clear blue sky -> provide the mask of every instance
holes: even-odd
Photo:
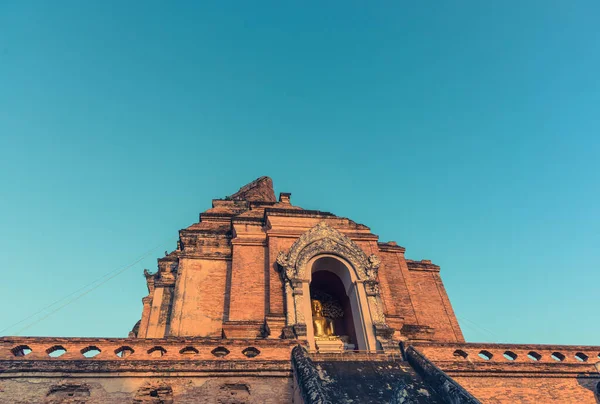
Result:
[[[478,1],[424,2],[236,2],[6,1],[0,4],[0,242],[2,265],[0,329],[9,326],[159,246],[141,262],[63,309],[22,331],[22,335],[125,336],[139,318],[146,289],[142,269],[156,269],[156,258],[175,247],[178,230],[194,223],[213,198],[224,197],[260,175],[272,176],[277,192],[292,192],[292,201],[301,207],[330,211],[368,225],[383,241],[394,240],[406,247],[408,259],[430,259],[442,267],[442,277],[467,340],[524,343],[599,344],[598,295],[600,280],[600,3],[596,1]],[[0,334],[11,335],[45,315],[46,311]]]

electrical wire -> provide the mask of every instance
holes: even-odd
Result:
[[[124,267],[119,267],[114,270],[108,272],[97,279],[91,282],[71,293],[57,300],[19,321],[1,330],[0,331],[0,335],[6,331],[44,312],[59,303],[84,290],[84,292],[37,320],[19,330],[19,331],[13,335],[19,335],[20,333],[45,319],[77,300],[103,285],[112,279],[130,269],[154,252],[154,251],[167,242],[172,240],[172,237],[147,251],[132,262]],[[86,289],[101,281],[102,282],[88,290]]]
[[[476,330],[477,332],[487,334],[488,338],[489,337],[491,336],[494,340],[498,340],[500,338],[495,333],[479,325],[473,321],[465,317],[460,316],[462,317],[456,316],[459,320],[471,323],[471,328],[468,324],[464,323],[463,324],[470,328]]]

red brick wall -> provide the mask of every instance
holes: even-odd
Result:
[[[402,316],[405,323],[412,324],[417,324],[417,320],[415,314],[410,293],[404,272],[401,264],[403,257],[398,252],[385,252],[381,251],[379,255],[382,261],[379,273],[382,297],[388,314]]]
[[[439,273],[431,271],[422,271],[410,270],[411,285],[410,294],[415,310],[416,317],[419,325],[426,325],[435,329],[435,341],[464,341],[462,334],[457,326],[455,327],[456,322],[453,311],[448,309],[444,303],[445,291],[438,289]]]
[[[276,237],[268,237],[268,246],[269,260],[268,265],[269,287],[269,314],[284,314],[284,292],[283,285],[280,274],[277,270],[278,266],[277,261],[276,262],[279,251],[288,251],[295,240],[296,239]]]
[[[600,347],[588,346],[576,346],[466,343],[413,343],[412,346],[473,395],[484,403],[596,403],[600,400],[595,396],[596,386],[600,380],[600,375],[593,364],[598,361]],[[556,360],[551,357],[555,352],[563,360]],[[485,353],[486,357],[480,357],[479,353]],[[530,354],[538,358],[532,360]],[[504,354],[511,354],[508,358]]]
[[[180,258],[179,271],[171,320],[170,335],[177,336],[207,336],[220,337],[222,332],[222,326],[225,301],[227,272],[231,270],[231,261],[227,260],[192,258]]]
[[[537,375],[503,376],[486,376],[468,377],[456,376],[452,378],[483,403],[522,403],[537,404],[554,402],[559,403],[588,403],[592,404],[598,402],[594,394],[595,387],[599,379],[570,377],[550,377],[546,373]]]
[[[265,282],[265,247],[260,245],[240,245],[236,244],[233,248],[233,255],[231,281],[230,305],[229,320],[234,321],[246,320],[263,321],[266,313],[265,302],[266,293]]]

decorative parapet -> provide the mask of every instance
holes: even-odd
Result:
[[[329,396],[323,387],[318,371],[308,354],[302,346],[298,345],[292,351],[292,366],[296,381],[301,394],[302,398],[304,404],[329,404],[334,402]]]
[[[600,362],[600,346],[543,345],[472,343],[452,343],[416,342],[410,345],[444,371],[453,374],[474,374],[479,372],[494,373],[543,373],[547,375],[558,374],[599,375],[594,363]]]
[[[0,374],[5,367],[6,362],[22,362],[23,366],[32,367],[26,364],[35,361],[54,361],[71,362],[79,366],[87,362],[129,361],[136,362],[152,361],[152,363],[174,361],[234,361],[238,362],[273,361],[289,362],[292,348],[297,345],[298,341],[276,340],[228,340],[201,338],[176,338],[154,339],[122,338],[100,338],[2,337],[0,341]]]
[[[306,265],[309,260],[319,253],[331,253],[345,258],[354,268],[359,280],[371,280],[375,281],[377,278],[377,272],[381,263],[380,259],[375,255],[367,256],[363,250],[353,241],[349,237],[322,221],[304,233],[296,240],[287,253],[280,251],[277,257],[277,262],[285,271],[285,276],[289,279],[306,279]]]
[[[409,346],[405,352],[407,360],[411,365],[430,386],[450,404],[479,404],[480,402],[444,372],[413,347]]]

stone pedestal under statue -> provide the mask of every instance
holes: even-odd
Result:
[[[344,348],[344,342],[337,338],[325,339],[319,338],[315,338],[316,349],[320,353],[332,353],[343,352]]]
[[[333,336],[331,337],[322,338],[316,337],[315,340],[316,348],[318,352],[323,353],[337,353],[342,352],[348,350],[355,350],[355,345],[348,342],[348,337],[344,336]]]

